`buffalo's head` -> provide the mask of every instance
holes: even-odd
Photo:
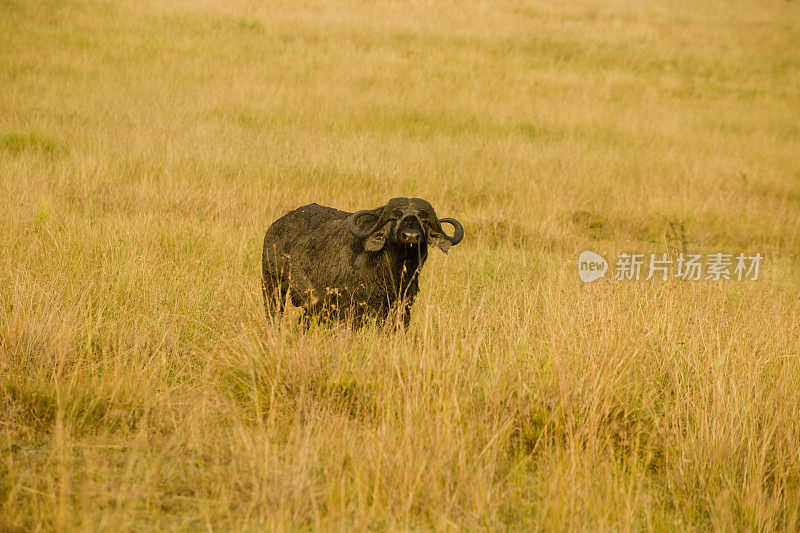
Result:
[[[393,198],[384,206],[371,210],[364,210],[351,214],[347,221],[348,228],[356,238],[365,239],[364,244],[365,250],[373,252],[381,250],[388,241],[398,246],[412,248],[419,247],[423,249],[428,245],[436,245],[445,253],[452,246],[456,245],[463,239],[464,233],[463,227],[457,220],[450,218],[439,219],[430,203],[420,198]],[[454,236],[448,236],[442,229],[441,223],[448,223],[454,227]]]

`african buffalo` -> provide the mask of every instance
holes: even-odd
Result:
[[[317,316],[327,319],[344,319],[359,323],[367,316],[375,316],[380,322],[391,316],[399,317],[406,326],[410,318],[410,308],[419,289],[418,276],[427,256],[427,245],[436,245],[444,252],[463,240],[464,230],[460,223],[452,218],[439,219],[430,203],[420,198],[393,198],[382,207],[350,213],[312,203],[291,211],[274,222],[266,232],[262,255],[263,293],[268,315],[279,315],[288,296],[293,304],[304,309],[306,317]],[[454,235],[448,236],[442,229],[442,222],[454,226]]]

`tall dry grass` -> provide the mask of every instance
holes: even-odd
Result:
[[[797,529],[800,525],[800,192],[800,15],[794,2],[399,2],[124,2],[6,0],[0,3],[0,406],[0,530],[513,529]],[[400,195],[422,196],[464,224],[468,238],[447,256],[432,252],[409,330],[298,328],[291,314],[278,324],[265,321],[259,290],[260,243],[267,225],[290,208],[313,201],[355,211]],[[693,252],[761,252],[766,258],[759,282],[579,282],[574,261],[584,248],[604,253],[676,251],[684,239]]]

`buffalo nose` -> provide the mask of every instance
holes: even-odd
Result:
[[[405,228],[400,233],[400,240],[405,244],[418,244],[420,237],[420,231],[416,229],[410,228]]]

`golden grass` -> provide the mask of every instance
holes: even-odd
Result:
[[[795,2],[493,2],[324,0],[275,3],[218,0],[126,2],[1,0],[0,5],[0,428],[0,530],[487,529],[799,529],[800,523],[800,120],[800,16]],[[289,209],[312,201],[351,210],[370,208],[401,194],[426,197],[441,215],[460,218],[468,237],[447,256],[432,252],[408,331],[315,327],[302,332],[289,317],[276,325],[265,320],[259,294],[260,244],[268,224]],[[675,251],[681,223],[692,251],[760,252],[767,257],[758,282],[579,282],[574,259],[586,248],[603,253]]]

